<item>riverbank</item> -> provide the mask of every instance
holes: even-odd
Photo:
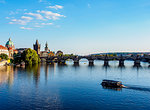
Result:
[[[1,61],[0,62],[0,67],[2,67],[10,63],[9,62],[8,60],[3,60]]]

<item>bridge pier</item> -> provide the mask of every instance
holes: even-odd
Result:
[[[79,65],[79,62],[74,62],[74,65]]]
[[[53,60],[47,60],[46,63],[49,64],[53,64],[54,63]]]
[[[138,66],[136,67],[142,66],[140,64],[141,58],[137,55],[135,60],[134,61],[134,66]]]
[[[78,60],[74,60],[74,65],[79,65],[79,61]]]
[[[89,60],[89,66],[93,66],[94,64],[94,60]]]
[[[109,61],[108,60],[104,60],[104,66],[109,66]]]
[[[134,62],[134,66],[139,66],[137,67],[141,66],[140,60],[135,60]]]
[[[109,60],[107,54],[104,59],[104,66],[109,66]]]
[[[60,65],[65,65],[66,64],[65,60],[59,60],[58,63]]]
[[[124,60],[119,60],[119,66],[124,66]]]

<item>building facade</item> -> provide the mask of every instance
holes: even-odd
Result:
[[[9,56],[9,52],[7,48],[1,45],[0,46],[0,54],[5,54]]]
[[[14,44],[10,38],[9,39],[6,43],[5,46],[8,50],[9,54],[8,53],[9,58],[13,58],[14,53],[18,53],[18,52],[15,48]]]
[[[45,51],[41,51],[41,52],[40,56],[43,57],[48,57],[49,52],[50,54],[50,49],[48,47],[48,43],[46,41],[45,47]]]

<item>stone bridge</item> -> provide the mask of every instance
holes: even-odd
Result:
[[[67,60],[72,59],[74,63],[74,65],[79,65],[80,60],[83,59],[87,59],[89,63],[89,65],[94,65],[94,60],[100,60],[104,61],[104,66],[108,66],[109,65],[109,61],[115,61],[113,60],[118,61],[119,61],[119,66],[124,66],[124,62],[125,60],[129,60],[134,61],[134,66],[140,66],[141,61],[149,62],[150,64],[150,56],[143,56],[143,57],[136,55],[138,56],[121,56],[123,55],[119,56],[117,56],[113,57],[115,56],[111,57],[106,55],[104,56],[60,56],[44,57],[40,57],[41,59],[45,59],[47,63],[52,63],[57,62],[59,64],[65,64]]]

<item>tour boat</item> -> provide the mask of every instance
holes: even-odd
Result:
[[[121,81],[108,80],[103,80],[101,84],[102,86],[111,87],[117,87],[115,88],[120,87],[122,87],[120,88],[124,87],[124,86]]]

